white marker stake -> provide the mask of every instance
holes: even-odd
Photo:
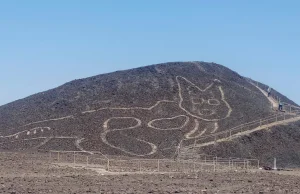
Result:
[[[274,159],[274,165],[273,170],[277,170],[277,163],[276,165],[277,162],[275,157]]]

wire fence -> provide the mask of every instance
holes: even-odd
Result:
[[[193,140],[186,140],[182,141],[181,149],[192,148],[198,147],[205,143],[213,142],[217,142],[220,140],[230,140],[230,139],[241,135],[244,133],[249,133],[252,129],[253,131],[258,130],[264,128],[272,127],[272,124],[278,124],[278,122],[284,122],[289,120],[290,119],[294,118],[299,117],[299,115],[300,111],[293,111],[294,114],[278,113],[262,119],[257,120],[237,126],[228,130],[223,131],[203,136],[200,137]]]
[[[91,155],[90,153],[79,151],[53,151],[49,151],[49,161],[55,163],[66,163],[89,168],[99,168],[107,170],[109,172],[170,172],[182,172],[186,173],[190,172],[209,171],[216,171],[237,169],[246,170],[259,168],[259,160],[255,159],[225,158],[222,158],[210,155],[193,154],[193,159],[178,160],[162,159],[136,159],[128,158],[124,159],[115,157],[114,158],[110,158],[100,152],[95,152]],[[217,142],[224,139],[229,140],[232,138],[237,137],[252,130],[258,130],[263,128],[272,127],[272,125],[279,122],[283,123],[288,120],[299,116],[300,111],[294,111],[293,114],[280,113],[261,119],[240,125],[231,129],[209,135],[203,136],[201,138],[195,139],[193,145],[182,146],[180,149],[180,153],[185,152],[189,152],[189,150],[193,150],[203,144],[211,142]]]
[[[207,155],[200,155],[198,154],[194,155],[192,160],[149,159],[115,159],[109,158],[101,153],[93,152],[92,156],[88,153],[79,151],[75,152],[71,151],[49,151],[49,161],[56,163],[71,163],[74,165],[91,168],[99,168],[107,170],[109,172],[186,172],[215,171],[238,169],[246,170],[259,168],[259,160],[255,159],[225,158],[219,158],[215,156]],[[228,130],[200,137],[195,139],[182,141],[179,151],[179,156],[184,152],[188,152],[207,143],[215,143],[221,140],[230,140],[241,135],[265,128],[271,127],[279,122],[285,123],[284,122],[296,117],[300,117],[300,107],[292,105],[287,103],[283,103],[283,112],[278,112],[275,114],[262,119],[257,120],[234,127]],[[272,98],[279,101],[279,98],[275,96],[269,96]]]
[[[109,159],[100,155],[88,155],[82,152],[56,151],[49,151],[49,161],[52,163],[73,165],[74,167],[93,168],[97,168],[105,170],[108,172],[126,172],[149,173],[195,173],[204,171],[209,172],[223,171],[234,170],[244,170],[257,169],[259,166],[259,160],[249,159],[230,158],[228,159],[215,157],[207,155],[203,158],[199,158],[196,160],[181,160],[159,159]]]

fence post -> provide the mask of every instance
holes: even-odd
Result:
[[[195,151],[196,141],[196,140],[195,138],[193,149],[193,153]]]
[[[160,160],[158,158],[157,163],[157,169],[159,173],[160,171]]]
[[[88,168],[89,160],[89,156],[87,156],[86,159],[86,165]]]
[[[213,161],[214,171],[215,173],[216,171],[216,165],[215,161]]]
[[[274,158],[274,165],[273,170],[277,170],[277,165],[276,158]]]
[[[230,138],[231,140],[232,133],[231,128],[230,131]]]

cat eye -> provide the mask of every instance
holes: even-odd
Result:
[[[208,102],[208,104],[216,106],[221,104],[220,103],[218,100],[214,99],[209,99]]]
[[[202,104],[206,101],[202,98],[196,98],[192,97],[191,99],[193,104]]]

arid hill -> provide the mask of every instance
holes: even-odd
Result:
[[[155,158],[172,158],[182,140],[192,140],[208,134],[219,132],[244,123],[262,118],[274,114],[271,103],[248,79],[225,67],[214,63],[196,62],[175,62],[148,66],[129,70],[100,75],[72,81],[54,89],[36,94],[0,107],[0,148],[7,150],[24,150],[28,149],[51,150],[63,150],[92,152],[99,151],[107,155],[122,155]],[[236,147],[244,143],[240,140],[236,141],[234,156],[243,155],[245,149],[251,149],[256,142],[263,144],[263,140],[257,139],[238,150]],[[296,104],[277,92],[273,91],[287,103]],[[230,146],[222,147],[229,153]],[[265,90],[266,85],[258,84]],[[277,139],[273,139],[275,145]]]

